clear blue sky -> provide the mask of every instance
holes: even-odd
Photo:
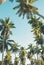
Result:
[[[13,35],[10,37],[13,39],[19,44],[23,45],[21,46],[26,46],[26,48],[28,44],[33,42],[34,39],[32,38],[34,37],[32,33],[31,32],[31,25],[28,24],[28,21],[25,16],[25,19],[22,19],[22,17],[17,17],[19,16],[15,14],[17,10],[15,12],[12,8],[16,5],[18,4],[14,1],[13,3],[8,2],[10,1],[8,0],[6,2],[0,5],[0,18],[6,19],[4,18],[9,17],[10,17],[11,21],[12,20],[16,27],[16,29],[13,29]],[[37,7],[38,7],[40,14],[44,15],[44,0],[39,0],[35,3],[33,4]]]

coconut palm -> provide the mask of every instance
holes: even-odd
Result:
[[[37,10],[39,9],[35,7],[30,4],[30,1],[26,0],[17,0],[15,1],[19,3],[20,4],[13,8],[14,10],[17,9],[18,9],[17,13],[15,14],[19,14],[19,16],[23,15],[23,19],[26,14],[27,18],[30,18],[32,15],[32,11],[30,10],[34,9],[32,10]]]
[[[19,5],[18,5],[13,8],[14,10],[17,9],[18,9],[17,13],[15,14],[19,14],[19,18],[22,14],[24,19],[25,14],[26,15],[28,19],[32,17],[32,16],[36,14],[37,15],[43,18],[44,20],[44,16],[40,15],[38,12],[38,8],[34,7],[32,4],[38,0],[17,0],[15,1],[19,3]]]
[[[13,54],[14,52],[15,57],[14,61],[15,59],[14,63],[15,65],[18,64],[18,60],[17,62],[18,58],[17,59],[16,55],[19,50],[19,46],[21,45],[19,45],[14,41],[13,40],[13,44],[11,48],[12,52]]]
[[[33,46],[31,43],[28,48],[29,52],[28,50],[27,58],[30,60],[31,64],[32,65],[36,64],[36,61],[39,60],[38,56],[40,52],[41,49],[36,45],[37,46]],[[35,56],[36,53],[36,57]],[[37,57],[37,59],[35,58]],[[37,63],[39,65],[40,63],[39,64]]]
[[[12,46],[12,44],[13,40],[9,40],[9,36],[6,36],[6,39],[4,43],[4,51],[8,51],[10,45],[11,48]],[[3,37],[1,37],[0,42],[0,51],[3,52],[3,47],[2,49],[3,45]]]
[[[16,58],[16,54],[19,50],[19,46],[21,45],[18,45],[14,40],[13,44],[14,43],[11,48],[12,51],[15,55]]]
[[[8,51],[8,48],[9,50],[12,46],[12,44],[13,40],[9,40],[9,38],[7,36],[6,39],[4,43],[4,51]],[[2,54],[3,52],[3,39],[4,38],[0,39],[0,50]],[[3,59],[3,55],[2,58]],[[9,49],[9,47],[10,47],[10,48]],[[4,61],[5,60],[3,60],[3,61]]]
[[[21,47],[20,50],[19,56],[20,60],[20,64],[23,65],[25,65],[26,59],[25,57],[27,52],[25,47]]]
[[[1,39],[2,39],[4,40],[0,41],[0,43],[3,42],[3,44],[1,44],[0,49],[2,45],[3,46],[2,49],[2,65],[3,65],[4,57],[3,59],[4,55],[4,47],[6,40],[7,37],[11,34],[12,34],[11,28],[15,28],[14,24],[11,22],[9,18],[4,19],[6,20],[0,19],[0,29],[1,35]]]
[[[43,29],[44,28],[44,24],[42,23],[42,21],[39,20],[39,18],[33,18],[28,23],[30,23],[32,25],[32,28],[33,30],[32,31],[34,33],[35,36],[35,41],[36,41],[36,47],[34,48],[35,54],[37,54],[37,63],[38,63],[38,65],[39,65],[39,63],[38,60],[40,59],[38,58],[39,53],[41,54],[42,59],[44,59],[44,54],[42,54],[43,53],[43,49],[42,48],[44,48],[42,46],[44,46],[44,41],[43,41],[44,39],[43,39],[43,35],[42,34],[44,34],[44,30]],[[39,45],[41,46],[39,47]],[[42,28],[43,27],[43,28]],[[41,47],[41,48],[40,48]]]
[[[4,64],[6,65],[10,65],[11,61],[11,53],[9,49],[7,52],[7,54],[4,59]]]
[[[27,51],[28,49],[27,58],[30,60],[31,64],[32,65],[33,63],[33,55],[35,54],[35,50],[33,45],[31,44],[29,45],[28,46]]]

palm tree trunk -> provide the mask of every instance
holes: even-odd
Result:
[[[2,65],[4,65],[4,44],[3,42],[3,46],[2,55]]]
[[[4,36],[3,41],[3,45],[2,56],[2,65],[4,65],[4,45],[6,34],[6,33],[5,31],[3,38]]]

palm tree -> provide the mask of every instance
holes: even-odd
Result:
[[[8,36],[7,36],[5,41],[4,44],[4,51],[8,51],[12,46],[12,44],[13,40],[9,40]],[[2,54],[3,52],[3,39],[4,38],[0,39],[0,50]],[[3,55],[2,58],[3,59]],[[10,47],[10,48],[9,49],[9,47]],[[5,60],[3,60],[3,61],[4,61]]]
[[[21,45],[18,45],[14,40],[13,44],[14,43],[11,48],[12,52],[13,54],[14,52],[15,57],[14,61],[14,65],[18,65],[18,61],[19,63],[18,58],[19,57],[16,57],[17,52],[19,51],[19,46]]]
[[[4,51],[8,51],[10,45],[11,48],[12,46],[12,44],[13,40],[9,40],[9,36],[6,36],[6,39],[4,43]],[[3,45],[3,37],[1,37],[0,42],[0,51],[3,52],[3,47],[2,49]]]
[[[19,16],[23,15],[23,19],[26,14],[27,18],[30,18],[32,15],[32,10],[31,12],[32,9],[37,10],[39,9],[31,5],[30,4],[30,0],[28,3],[28,0],[17,0],[15,1],[19,3],[20,4],[13,8],[14,10],[17,9],[18,9],[17,13],[15,14],[19,14]]]
[[[14,43],[11,48],[12,51],[15,55],[16,58],[16,54],[19,50],[19,46],[21,45],[18,45],[14,40],[13,44]]]
[[[19,3],[19,5],[18,5],[13,8],[14,10],[17,9],[18,9],[17,13],[15,14],[19,14],[19,18],[22,14],[24,19],[25,14],[26,15],[28,19],[32,17],[32,16],[36,14],[37,15],[43,18],[44,20],[44,16],[42,16],[42,15],[38,13],[38,8],[37,8],[31,5],[33,4],[33,3],[37,1],[38,0],[17,0],[15,1]]]
[[[19,55],[20,60],[20,64],[23,65],[25,65],[26,58],[25,57],[27,52],[25,47],[21,47]]]
[[[40,52],[41,48],[40,48],[36,45],[37,46],[33,46],[31,43],[28,48],[29,51],[28,52],[27,56],[31,63],[31,65],[37,64],[39,65],[41,63],[38,64],[39,60],[38,56]],[[35,58],[37,57],[37,59]],[[35,56],[36,54],[36,57]],[[37,63],[36,64],[36,62],[37,62]]]
[[[7,52],[7,54],[4,59],[4,64],[6,65],[10,65],[11,61],[11,53],[9,49]]]
[[[30,23],[32,25],[32,28],[33,30],[32,31],[34,33],[35,36],[35,40],[34,41],[36,41],[36,46],[34,50],[36,55],[37,54],[37,62],[39,59],[38,58],[38,54],[41,53],[41,55],[44,60],[44,57],[43,57],[44,55],[42,54],[43,53],[43,49],[44,47],[41,46],[44,46],[44,41],[43,41],[44,39],[43,39],[43,35],[42,34],[44,34],[44,30],[43,29],[44,28],[44,24],[42,23],[42,21],[39,20],[39,18],[33,18],[28,23]],[[39,46],[40,45],[40,47]],[[41,47],[41,48],[40,48]]]
[[[9,20],[9,18],[4,19],[6,20],[0,19],[0,29],[1,35],[1,39],[3,39],[0,43],[3,42],[3,45],[2,43],[0,47],[3,46],[2,49],[2,65],[3,65],[4,57],[3,59],[4,55],[4,47],[6,40],[7,36],[9,36],[9,34],[12,34],[12,31],[9,29],[14,28],[15,28],[14,24]]]
[[[35,53],[35,45],[34,47],[32,44],[28,45],[27,51],[28,49],[27,57],[29,60],[31,64],[32,65],[34,64],[34,58],[33,57]]]

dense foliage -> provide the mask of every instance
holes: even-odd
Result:
[[[10,40],[9,37],[10,39],[10,35],[12,35],[12,33],[11,28],[15,28],[14,22],[13,24],[9,19],[9,18],[4,19],[6,20],[0,19],[0,51],[2,54],[2,61],[0,61],[0,65],[2,64],[3,65],[26,65],[26,59],[29,59],[30,64],[27,63],[27,65],[44,65],[44,25],[43,20],[40,19],[43,18],[44,20],[44,16],[40,15],[38,11],[38,8],[35,7],[31,4],[33,3],[37,1],[38,0],[16,0],[17,4],[18,3],[20,4],[18,5],[13,8],[14,10],[17,9],[18,9],[17,12],[18,15],[21,16],[23,15],[23,19],[25,16],[25,14],[28,20],[28,25],[29,23],[32,27],[32,31],[30,32],[33,32],[34,36],[35,39],[33,44],[29,44],[28,47],[29,48],[22,47],[17,44],[14,40]],[[14,63],[12,63],[12,53],[14,53],[15,57],[14,56],[15,60],[14,58]],[[5,57],[4,55],[4,51],[7,51]],[[12,2],[15,0],[8,0]],[[35,42],[35,46],[34,44]]]

